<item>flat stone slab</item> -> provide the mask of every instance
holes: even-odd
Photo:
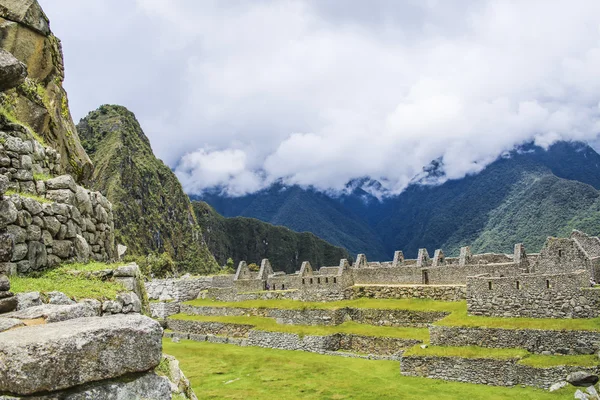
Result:
[[[171,398],[171,388],[170,383],[167,378],[158,376],[151,371],[140,376],[136,376],[87,384],[76,388],[52,393],[47,395],[35,396],[33,399],[27,396],[27,399],[34,400],[84,400],[95,399],[110,400],[133,399],[146,399],[159,400]],[[19,400],[23,397],[4,396],[0,395],[0,400]]]
[[[32,307],[6,314],[5,317],[23,320],[27,320],[43,318],[48,323],[53,323],[72,319],[98,316],[98,312],[90,303],[75,303],[77,304],[65,305],[45,304]]]
[[[144,316],[143,315],[117,315],[106,317],[96,317],[82,318],[50,324],[25,327],[0,333],[0,393],[10,393],[16,395],[28,395],[40,392],[52,392],[96,381],[115,378],[126,374],[148,371],[158,365],[161,359],[162,347],[161,339],[162,329],[158,322]]]
[[[3,332],[7,330],[22,326],[24,326],[24,324],[21,320],[17,319],[9,318],[0,318],[0,332]]]

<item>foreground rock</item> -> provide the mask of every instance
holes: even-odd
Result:
[[[588,372],[581,371],[577,371],[572,373],[567,376],[566,381],[571,384],[575,386],[583,387],[587,387],[591,386],[595,384],[599,381],[599,376],[595,375]]]
[[[5,317],[22,320],[44,319],[46,323],[54,323],[73,319],[98,316],[98,311],[91,303],[75,303],[77,304],[65,305],[56,305],[46,304],[29,308],[4,315]]]
[[[141,375],[128,377],[127,379],[119,379],[87,384],[77,388],[45,395],[33,397],[36,400],[88,400],[92,399],[113,400],[145,399],[160,400],[165,400],[171,398],[170,382],[164,377],[160,377],[153,373],[146,373]],[[4,396],[0,396],[0,400],[13,400],[22,399],[22,397]]]
[[[160,363],[162,346],[161,340],[162,330],[159,323],[145,316],[135,315],[114,315],[116,316],[82,318],[53,324],[25,327],[0,333],[0,392],[11,393],[17,395],[28,395],[41,392],[52,392],[96,381],[111,379],[128,374],[149,371]]]
[[[21,84],[27,76],[27,70],[24,64],[19,61],[10,53],[0,48],[0,91],[11,89]]]
[[[0,332],[4,332],[4,331],[18,327],[24,326],[23,322],[22,321],[18,319],[8,318],[0,318]]]

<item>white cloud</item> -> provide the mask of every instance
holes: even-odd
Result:
[[[339,191],[348,180],[366,176],[383,181],[391,192],[400,192],[429,161],[443,157],[447,176],[454,179],[477,171],[514,146],[531,140],[545,148],[558,140],[596,140],[600,129],[600,22],[600,2],[595,0],[510,2],[498,0],[452,2],[375,0],[366,7],[362,1],[309,0],[245,1],[139,0],[135,2],[106,1],[93,6],[77,0],[42,0],[56,33],[63,39],[67,61],[67,85],[77,117],[104,102],[122,103],[136,112],[158,155],[175,168],[187,191],[198,192],[213,186],[224,186],[232,196],[252,192],[277,180]],[[104,28],[108,17],[117,30]]]

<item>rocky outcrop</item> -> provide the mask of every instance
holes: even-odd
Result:
[[[114,214],[116,241],[127,246],[130,255],[144,256],[151,252],[158,253],[167,253],[177,265],[180,272],[191,272],[206,274],[218,271],[218,265],[202,239],[201,228],[198,224],[188,197],[184,192],[180,183],[171,169],[155,156],[148,140],[133,113],[121,106],[103,105],[97,110],[90,112],[77,126],[83,145],[95,164],[95,168],[91,181],[92,188],[103,192],[114,205]]]
[[[11,54],[4,50],[0,49],[0,91],[3,91],[11,89],[21,84],[25,79],[27,75],[27,70],[25,65],[18,60]]]
[[[60,41],[50,32],[48,19],[36,0],[0,0],[0,48],[9,52],[17,59],[27,66],[28,77],[20,85],[0,95],[0,104],[6,117],[12,120],[16,120],[28,126],[41,136],[43,140],[57,150],[60,155],[59,165],[61,172],[72,174],[81,183],[91,176],[92,166],[91,161],[82,147],[69,111],[67,95],[62,86],[64,75],[63,55]]]
[[[92,382],[111,379],[133,373],[146,372],[157,366],[161,359],[162,342],[161,342],[162,330],[157,322],[147,317],[131,315],[127,316],[118,316],[82,318],[53,324],[25,327],[0,333],[0,357],[3,361],[0,365],[0,392],[6,392],[17,395],[28,395],[41,392],[51,392],[65,389]]]

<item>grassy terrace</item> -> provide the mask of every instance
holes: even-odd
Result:
[[[509,359],[520,359],[530,355],[525,349],[504,349],[486,348],[471,346],[464,347],[436,346],[429,346],[423,349],[419,346],[415,346],[404,352],[404,356],[422,356],[445,357],[476,358]]]
[[[515,387],[511,388],[497,387],[401,376],[398,371],[398,362],[368,360],[326,356],[312,353],[194,342],[184,340],[179,343],[173,343],[167,338],[164,342],[164,352],[177,357],[184,372],[189,379],[196,393],[204,399],[257,399],[276,398],[284,400],[301,399],[374,399],[401,399],[448,400],[457,398],[499,400],[509,399],[538,400],[572,398],[574,390],[567,388],[551,393],[539,389]]]
[[[15,276],[10,278],[11,284],[11,290],[16,293],[36,291],[43,293],[47,293],[53,291],[59,291],[64,293],[71,298],[79,299],[88,298],[101,300],[108,299],[115,299],[118,293],[126,290],[124,286],[119,283],[111,281],[103,281],[98,278],[86,276],[88,272],[93,272],[108,269],[115,269],[119,264],[109,264],[94,262],[86,264],[77,263],[71,264],[66,264],[56,269],[45,271],[36,275],[24,277]]]
[[[510,349],[505,349],[487,348],[472,346],[459,347],[445,346],[429,346],[424,349],[418,345],[412,347],[404,352],[405,356],[457,357],[462,358],[506,359],[518,359],[520,364],[530,366],[536,368],[548,368],[558,366],[573,366],[590,367],[599,365],[599,361],[597,355],[544,355],[532,354],[525,350],[516,348]]]
[[[209,322],[218,322],[236,324],[253,325],[257,329],[267,331],[278,332],[295,333],[301,335],[329,335],[337,333],[343,333],[370,336],[388,337],[419,340],[423,342],[429,342],[428,328],[397,327],[385,327],[361,324],[349,321],[337,326],[321,326],[291,325],[279,324],[272,318],[249,316],[194,316],[178,314],[170,317],[170,319],[174,319]]]
[[[333,310],[348,307],[370,309],[388,309],[393,310],[397,309],[415,311],[438,311],[451,313],[466,308],[466,302],[447,302],[424,299],[372,299],[360,298],[362,299],[336,301],[330,302],[304,302],[300,301],[283,299],[269,300],[251,300],[235,302],[222,302],[209,299],[198,299],[187,302],[184,304],[195,306],[227,307],[238,308],[268,308],[297,310],[312,309],[326,309]]]
[[[546,368],[563,365],[572,366],[590,367],[597,366],[599,362],[597,355],[562,355],[558,356],[550,355],[541,355],[533,354],[519,361],[519,363],[525,365],[537,368]]]
[[[187,302],[185,304],[196,306],[229,307],[238,308],[270,308],[299,310],[308,309],[337,309],[347,307],[375,309],[399,309],[413,311],[437,311],[446,312],[450,314],[435,325],[511,329],[573,330],[600,331],[600,318],[588,319],[550,319],[528,318],[511,318],[467,316],[466,301],[458,302],[447,302],[424,299],[363,299],[328,302],[304,302],[292,300],[254,300],[235,302],[221,302],[208,299],[199,299]]]

